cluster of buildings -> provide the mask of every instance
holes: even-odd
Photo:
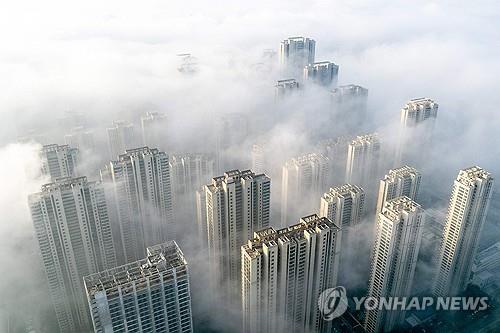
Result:
[[[265,148],[257,144],[252,147],[252,170],[222,170],[228,157],[226,136],[218,138],[216,153],[167,155],[161,134],[165,124],[165,115],[150,112],[141,118],[142,144],[137,144],[132,124],[120,121],[108,129],[111,161],[100,170],[99,181],[89,181],[79,170],[79,148],[91,146],[88,132],[80,130],[65,138],[70,145],[46,145],[40,152],[42,171],[51,181],[29,197],[32,219],[59,327],[62,332],[86,331],[91,327],[97,332],[192,332],[194,328],[189,264],[177,242],[183,230],[177,223],[176,208],[180,213],[190,212],[199,249],[206,257],[209,292],[219,304],[241,309],[243,332],[329,332],[334,324],[323,319],[318,303],[319,295],[326,289],[345,284],[350,277],[346,274],[362,247],[372,239],[367,291],[369,297],[411,296],[419,251],[425,239],[426,214],[419,201],[422,174],[414,167],[405,165],[415,157],[401,145],[397,149],[396,166],[381,176],[383,168],[380,136],[375,133],[351,137],[345,136],[320,142],[316,151],[289,160],[283,165],[281,181],[281,218],[278,224],[271,220],[271,179],[266,173]],[[448,211],[441,232],[433,292],[436,296],[459,295],[471,281],[471,273],[484,284],[491,283],[492,270],[498,268],[498,246],[482,251],[477,258],[478,243],[492,191],[493,176],[475,165],[460,171],[453,185]],[[338,66],[328,61],[315,62],[315,40],[295,36],[280,43],[280,59],[284,73],[295,78],[278,81],[277,94],[280,98],[301,86],[297,75],[320,86],[333,87],[337,84]],[[401,138],[407,141],[413,131],[425,133],[422,140],[431,140],[438,105],[430,99],[416,99],[409,102],[401,111]],[[332,89],[332,101],[356,114],[348,126],[356,126],[366,111],[367,89],[350,85]],[[367,310],[360,326],[367,332],[390,331],[405,321],[405,312]],[[225,133],[233,133],[234,141],[241,142],[247,128],[238,116],[221,123]],[[373,212],[375,223],[362,223]]]

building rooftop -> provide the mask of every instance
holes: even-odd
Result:
[[[242,246],[242,250],[246,252],[251,257],[257,257],[263,252],[263,245],[270,246],[277,245],[279,241],[284,242],[288,242],[294,240],[300,240],[305,239],[304,233],[308,230],[312,232],[328,229],[339,231],[340,227],[325,217],[319,217],[316,213],[308,216],[301,218],[299,223],[288,227],[277,230],[271,227],[255,232],[253,240],[248,240],[247,244]]]
[[[380,141],[380,137],[379,139],[378,133],[373,133],[369,134],[358,136],[353,140],[350,143],[350,145],[357,146],[362,146],[360,145],[379,143]]]
[[[225,171],[224,175],[211,178],[213,183],[206,185],[212,192],[218,189],[223,188],[223,184],[227,184],[239,181],[241,179],[249,180],[254,179],[262,179],[271,180],[268,176],[264,174],[256,174],[250,170],[245,170],[241,171],[237,169],[233,170]]]
[[[54,151],[58,152],[59,151],[73,150],[77,150],[77,148],[73,148],[68,145],[49,144],[48,145],[44,145],[41,150],[42,153],[45,153]]]
[[[312,153],[290,159],[285,163],[285,167],[298,166],[308,165],[311,162],[325,162],[329,159],[328,158],[321,154],[315,153]]]
[[[398,178],[409,176],[417,177],[421,174],[414,168],[407,165],[394,169],[391,169],[387,175],[385,175],[384,180],[394,180]]]
[[[460,183],[464,185],[469,186],[473,185],[476,180],[481,180],[492,179],[491,174],[485,170],[478,166],[474,166],[466,169],[460,170],[456,180]]]
[[[351,94],[358,94],[365,95],[368,93],[368,89],[365,88],[361,86],[352,84],[348,84],[350,85],[343,85],[336,88],[331,91],[331,93],[335,95],[340,94],[340,95]]]
[[[332,188],[326,193],[323,196],[324,199],[328,201],[332,201],[336,198],[342,198],[357,194],[360,195],[364,194],[364,192],[362,188],[356,185],[349,184],[346,184]]]
[[[397,197],[393,199],[386,202],[382,211],[382,214],[391,220],[399,222],[398,216],[403,212],[411,213],[416,211],[422,210],[421,206],[414,201],[408,197],[404,196],[400,197]]]
[[[141,260],[91,275],[84,278],[85,287],[89,296],[93,297],[96,292],[104,292],[109,296],[118,294],[120,288],[123,294],[142,287],[147,288],[154,283],[159,283],[159,276],[162,272],[164,279],[173,278],[174,271],[178,276],[187,274],[187,263],[182,252],[175,241],[171,241],[164,243],[147,248],[147,257]]]

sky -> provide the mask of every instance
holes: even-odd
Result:
[[[271,75],[258,75],[250,68],[261,61],[264,48],[278,50],[280,41],[291,36],[307,36],[316,39],[316,59],[333,61],[340,66],[339,84],[359,84],[369,89],[369,115],[380,132],[391,133],[399,119],[400,108],[411,98],[430,97],[440,104],[436,132],[436,153],[428,168],[441,177],[443,193],[449,193],[452,181],[459,169],[477,164],[498,176],[500,172],[500,93],[500,3],[494,0],[474,1],[262,1],[94,1],[20,1],[4,3],[0,12],[0,126],[0,154],[2,163],[0,184],[8,184],[0,199],[0,240],[11,239],[6,243],[2,242],[2,262],[16,255],[19,248],[32,234],[25,196],[39,188],[42,181],[36,175],[39,165],[33,144],[16,144],[17,140],[33,131],[61,140],[61,131],[56,122],[67,110],[85,113],[93,126],[107,124],[114,119],[135,117],[146,110],[162,110],[174,121],[171,130],[180,146],[189,147],[197,145],[213,115],[234,112],[265,113],[271,104],[275,78]],[[198,59],[200,74],[186,78],[176,70],[181,61],[177,54],[190,52]],[[303,139],[289,127],[276,127],[270,142]],[[0,278],[0,294],[5,293],[22,272],[16,271]],[[318,123],[317,112],[298,122]]]

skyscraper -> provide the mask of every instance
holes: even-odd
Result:
[[[52,144],[43,146],[39,154],[42,164],[42,173],[49,176],[53,181],[59,178],[76,176],[77,172],[78,154],[78,149],[69,147],[68,145],[63,145]]]
[[[308,64],[304,68],[304,79],[305,81],[309,80],[315,83],[323,86],[328,87],[336,86],[338,78],[338,74],[339,66],[329,61],[322,61]]]
[[[477,166],[474,166],[460,171],[454,183],[447,214],[439,256],[437,262],[437,273],[433,292],[437,296],[454,296],[466,289],[471,273],[474,258],[477,251],[479,238],[484,224],[493,186],[493,178],[490,173]]]
[[[362,216],[364,209],[365,195],[363,189],[358,186],[349,184],[332,188],[320,198],[320,211],[319,216],[326,217],[335,224],[342,228],[342,252],[340,262],[341,267],[340,272],[349,271],[349,267],[352,266],[351,260],[355,254],[359,254],[360,242],[362,239],[358,234]],[[346,277],[344,273],[341,277],[341,285],[347,285],[342,281]]]
[[[346,163],[348,152],[349,143],[352,141],[352,137],[346,136],[342,136],[331,139],[323,140],[319,142],[316,146],[316,151],[324,156],[328,158],[328,175],[327,180],[328,184],[340,184],[344,183],[345,179],[346,169]]]
[[[359,136],[350,143],[348,147],[348,154],[346,168],[346,183],[361,185],[366,190],[374,185],[377,178],[380,158],[380,140],[376,132],[375,134],[370,134]]]
[[[175,232],[173,224],[172,201],[169,159],[167,154],[154,148],[143,147],[141,148],[127,150],[125,154],[120,155],[116,161],[111,161],[103,174],[108,176],[113,185],[113,194],[117,209],[121,242],[121,248],[125,262],[129,262],[142,259],[146,247],[161,243],[174,238]]]
[[[394,198],[401,196],[405,196],[417,202],[417,198],[421,181],[421,175],[415,168],[408,166],[404,166],[390,170],[380,182],[377,205],[377,213],[381,212],[385,202]]]
[[[400,165],[404,163],[410,163],[418,166],[420,161],[426,157],[422,155],[431,147],[432,136],[438,110],[438,104],[431,99],[427,98],[417,98],[409,101],[401,110],[399,139],[396,154],[396,164]],[[421,148],[426,146],[426,150]]]
[[[251,155],[252,159],[252,170],[257,173],[262,173],[266,171],[266,153],[265,149],[264,144],[253,144],[252,147]]]
[[[173,193],[180,195],[189,194],[192,200],[192,194],[204,184],[205,184],[214,176],[215,162],[211,156],[204,154],[175,154],[170,159],[170,164],[172,179],[172,187]]]
[[[182,333],[193,332],[190,287],[188,265],[181,250],[174,240],[166,243],[147,248],[147,257],[138,261],[90,275],[84,278],[85,287],[95,332],[151,332],[160,333],[175,332]]]
[[[424,217],[424,211],[420,206],[408,197],[398,197],[386,202],[382,210],[377,217],[377,231],[371,259],[372,260],[368,292],[368,297],[379,299],[383,297],[407,297],[411,295],[412,286],[421,240]],[[390,311],[381,310],[375,309],[366,311],[364,324],[366,331],[370,333],[382,332],[389,332],[404,321],[405,311],[400,310]]]
[[[227,297],[227,301],[231,301],[232,296],[238,294],[240,276],[241,258],[240,247],[244,242],[252,237],[253,232],[269,227],[270,207],[270,193],[271,179],[264,174],[257,175],[249,170],[242,171],[233,170],[227,172],[222,176],[213,178],[211,183],[204,187],[206,207],[208,251],[211,285]]]
[[[317,207],[317,200],[328,187],[326,180],[328,173],[328,160],[323,155],[313,153],[296,158],[294,158],[286,162],[282,170],[281,214],[281,226],[285,228],[292,220],[305,215],[305,212],[313,210]]]
[[[315,59],[315,42],[313,39],[302,37],[291,37],[281,42],[280,47],[280,53],[279,55],[280,63],[286,73],[290,75],[294,75],[298,79],[306,65],[314,63]]]
[[[339,125],[336,129],[342,134],[347,134],[354,130],[358,130],[363,129],[367,116],[367,111],[368,89],[362,87],[358,85],[351,84],[340,86],[332,90],[331,93],[332,120]]]
[[[337,279],[341,232],[340,226],[323,217],[319,217],[315,214],[301,218],[299,223],[282,229],[276,230],[271,227],[255,232],[253,238],[241,247],[241,257],[242,265],[241,270],[242,288],[243,332],[249,333],[284,332],[310,332],[323,330],[331,322],[323,321],[317,304],[320,294],[326,289],[336,286]]]
[[[82,280],[83,276],[116,266],[115,252],[106,202],[102,186],[98,183],[87,181],[86,176],[78,178],[60,178],[54,182],[42,186],[41,192],[30,195],[29,204],[43,264],[47,277],[50,295],[53,303],[59,326],[62,332],[71,332],[88,329],[88,312]]]
[[[163,149],[167,149],[166,145],[168,140],[167,137],[168,130],[167,127],[167,117],[163,113],[155,112],[146,112],[141,118],[141,124],[142,138],[143,146],[156,147]]]
[[[121,120],[119,121],[114,121],[112,127],[107,128],[108,139],[109,145],[110,158],[113,160],[123,153],[128,149],[136,148],[137,143],[135,138],[134,125],[130,123]]]

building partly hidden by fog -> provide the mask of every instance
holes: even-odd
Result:
[[[365,194],[362,188],[356,185],[348,184],[343,185],[332,188],[321,197],[320,202],[320,209],[319,216],[326,217],[335,224],[342,228],[342,251],[340,261],[340,284],[344,286],[349,285],[349,278],[348,274],[343,273],[351,270],[348,268],[353,266],[350,260],[360,253],[360,242],[365,240],[359,235],[361,219],[364,212]]]
[[[112,126],[106,129],[108,137],[110,159],[115,160],[119,155],[124,153],[126,149],[130,149],[136,147],[137,143],[134,126],[133,124],[122,120],[114,121]]]
[[[61,178],[51,183],[42,186],[41,192],[30,195],[29,202],[32,218],[44,268],[47,278],[50,295],[61,332],[73,332],[87,328],[89,323],[88,312],[88,306],[85,297],[82,277],[116,266],[116,259],[111,227],[109,219],[109,213],[101,184],[87,181],[86,176],[77,178]]]
[[[280,46],[279,59],[283,72],[289,75],[293,78],[298,78],[302,76],[304,67],[315,62],[315,42],[313,39],[304,37],[291,37],[281,42]]]
[[[351,84],[349,85],[343,85],[336,88],[331,91],[332,122],[340,126],[334,127],[339,133],[343,135],[358,131],[364,129],[364,124],[366,123],[367,113],[368,89],[365,88],[358,85]]]
[[[323,217],[312,215],[300,218],[300,223],[281,229],[266,228],[254,233],[254,237],[241,247],[241,265],[243,324],[243,332],[251,333],[298,332],[310,332],[323,331],[331,322],[323,320],[318,305],[318,301],[321,293],[328,288],[334,288],[337,284],[337,280],[341,233],[340,226]]]
[[[270,216],[271,179],[264,174],[256,174],[249,170],[233,170],[225,172],[223,176],[214,177],[211,183],[204,186],[203,202],[200,206],[205,212],[206,223],[207,241],[204,247],[208,249],[209,276],[211,287],[214,292],[220,292],[223,297],[223,301],[229,304],[239,295],[241,258],[240,246],[247,240],[251,238],[254,232],[269,226]]]
[[[49,176],[53,181],[62,177],[72,177],[77,175],[78,154],[78,149],[65,145],[49,144],[51,145],[44,145],[39,153],[42,166],[42,174]]]
[[[154,112],[148,112],[141,117],[141,122],[142,142],[143,146],[156,147],[163,149],[167,149],[167,132],[168,134],[167,125],[167,118],[164,113]]]
[[[372,297],[378,300],[382,297],[411,297],[412,286],[422,235],[424,219],[424,211],[420,206],[408,197],[398,197],[386,202],[381,212],[377,214],[375,242],[373,247],[370,277],[367,297]],[[368,333],[389,332],[405,321],[405,311],[380,311],[375,306],[375,310],[366,310],[364,326]]]
[[[304,81],[309,81],[325,87],[333,87],[337,85],[338,78],[338,74],[339,66],[329,61],[323,61],[308,64],[304,68]]]
[[[387,201],[400,196],[405,196],[415,201],[417,201],[421,180],[421,174],[415,168],[408,166],[403,166],[398,168],[389,170],[389,172],[380,182],[377,203],[377,213],[381,212],[386,202]]]
[[[469,282],[474,259],[477,251],[480,236],[486,217],[493,185],[493,178],[490,173],[477,166],[474,166],[460,171],[454,183],[448,209],[438,261],[436,278],[433,293],[437,296],[454,296],[465,290]]]
[[[288,96],[292,95],[300,89],[300,85],[298,81],[297,80],[292,78],[293,79],[285,79],[279,80],[276,82],[275,89],[275,102],[277,103],[282,100]]]
[[[379,137],[377,133],[362,135],[357,137],[349,143],[346,170],[346,178],[344,182],[361,185],[367,192],[375,183],[375,179],[377,179],[381,154],[381,145]]]
[[[188,265],[181,250],[174,241],[147,247],[147,257],[138,261],[90,275],[84,278],[85,287],[95,332],[173,332],[186,333],[193,332],[191,301]]]
[[[416,165],[420,161],[425,160],[425,154],[432,143],[432,137],[438,111],[438,104],[433,100],[429,98],[418,98],[411,100],[401,109],[399,135],[396,153],[396,164],[400,165],[404,163]]]
[[[281,215],[281,226],[285,227],[292,221],[306,214],[317,207],[317,200],[327,188],[326,180],[328,175],[328,159],[320,154],[313,153],[291,159],[286,162],[282,169]]]
[[[144,257],[146,247],[161,243],[175,238],[175,231],[173,221],[173,215],[169,158],[167,154],[155,148],[143,147],[129,150],[119,156],[117,160],[112,161],[101,172],[102,180],[113,185],[112,197],[115,204],[118,223],[115,227],[118,231],[120,244],[116,244],[120,262],[131,262]]]

